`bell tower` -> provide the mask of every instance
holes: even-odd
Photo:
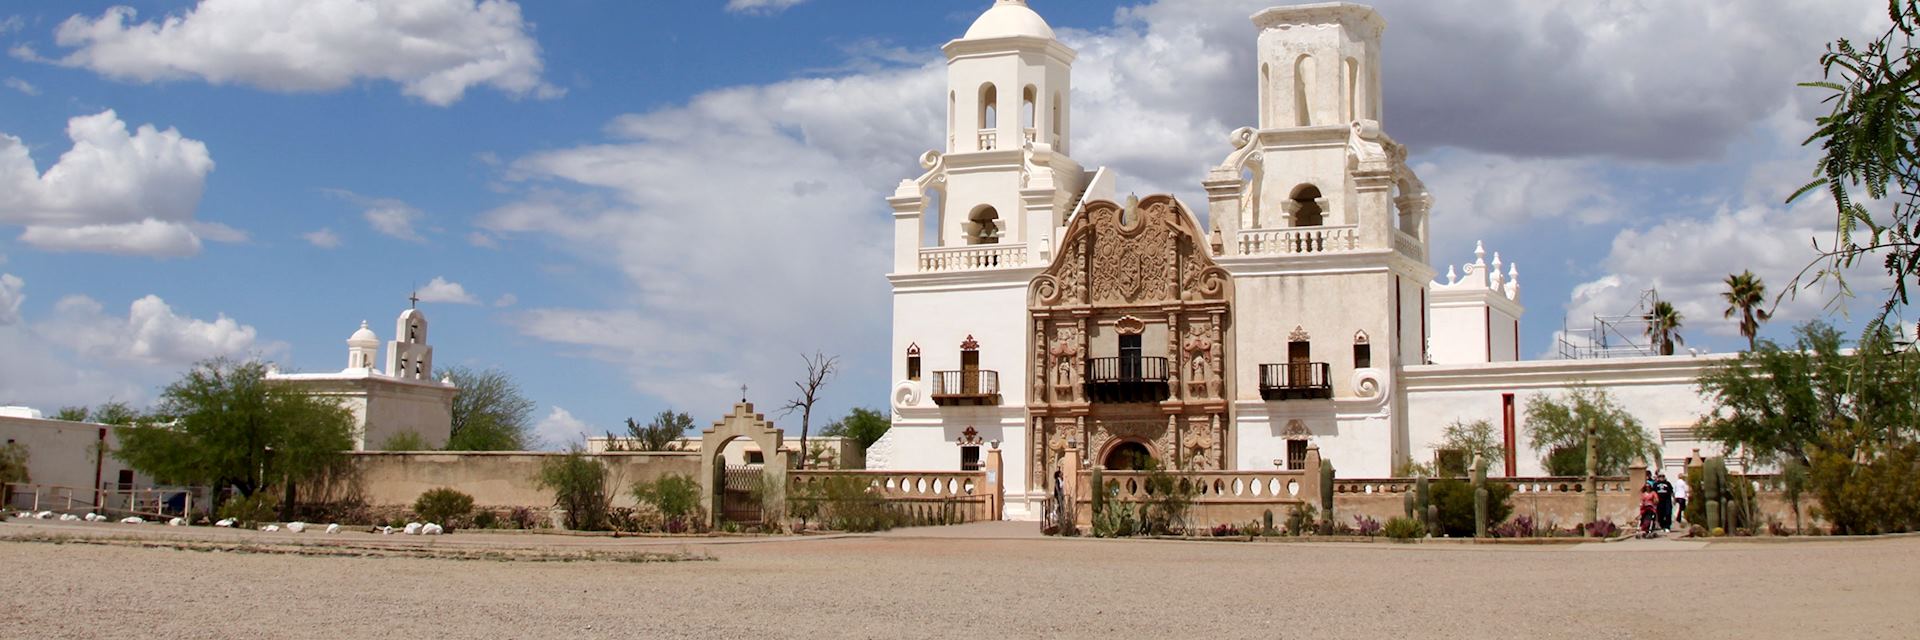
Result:
[[[395,339],[389,343],[387,362],[388,374],[392,377],[402,379],[430,381],[433,375],[432,358],[432,348],[427,342],[428,323],[426,317],[415,307],[411,307],[399,316],[396,322]],[[417,306],[417,295],[409,299]]]

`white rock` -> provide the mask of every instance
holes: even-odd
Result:
[[[64,521],[78,521],[82,519],[80,517],[72,514],[62,514],[59,518],[59,520]]]
[[[34,514],[34,518],[43,520],[50,519],[54,516],[53,512],[49,511],[42,511]]]
[[[341,527],[337,523],[328,525],[325,531],[328,534],[336,534],[341,531]]]
[[[391,535],[395,529],[390,526],[381,526],[376,529],[382,535]]]
[[[220,520],[215,523],[215,527],[229,528],[233,527],[238,522],[233,518],[226,518]]]
[[[186,525],[186,520],[179,517],[173,517],[167,523],[167,525],[177,527]]]
[[[287,525],[286,529],[294,533],[303,533],[306,529],[308,525],[303,522],[292,522]]]
[[[119,521],[124,524],[144,524],[145,522],[143,519],[136,516],[130,516]]]
[[[420,535],[423,526],[421,523],[411,522],[404,527],[404,535]]]
[[[26,512],[18,512],[14,514],[14,517],[18,519],[27,519],[32,517],[31,513]]]
[[[105,516],[89,512],[82,519],[88,522],[103,522],[109,519]]]
[[[270,524],[263,527],[262,526],[260,530],[264,532],[277,532],[281,530],[281,526],[277,525]]]
[[[422,526],[421,535],[441,535],[444,531],[440,525],[432,523],[428,523]]]

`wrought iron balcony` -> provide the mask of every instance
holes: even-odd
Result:
[[[931,396],[936,405],[944,406],[998,405],[1000,398],[1000,390],[997,372],[988,370],[965,370],[961,371],[942,371],[933,373],[933,387]]]
[[[1260,391],[1265,400],[1324,399],[1333,397],[1330,379],[1330,364],[1318,362],[1267,364],[1260,365]]]
[[[1158,402],[1170,397],[1168,359],[1161,357],[1122,356],[1089,359],[1086,364],[1085,389],[1089,399],[1096,402]]]

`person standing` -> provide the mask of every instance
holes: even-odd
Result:
[[[1658,499],[1658,506],[1657,511],[1659,528],[1663,531],[1671,530],[1672,521],[1672,511],[1674,503],[1674,485],[1666,479],[1664,472],[1658,472],[1654,484],[1654,490]]]
[[[1686,516],[1686,510],[1690,492],[1690,484],[1683,476],[1680,481],[1673,484],[1674,514],[1674,522],[1687,521],[1691,525]]]

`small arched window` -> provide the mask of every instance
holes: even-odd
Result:
[[[1357,120],[1362,112],[1359,103],[1360,99],[1358,65],[1356,60],[1348,57],[1345,61],[1346,72],[1345,85],[1347,90],[1346,99],[1347,104],[1346,115],[1346,121],[1351,122]]]
[[[1312,126],[1310,93],[1315,85],[1313,58],[1309,55],[1301,55],[1296,61],[1294,72],[1294,98],[1295,126]]]
[[[917,381],[921,379],[921,350],[916,343],[909,346],[906,353],[906,359],[907,379]]]
[[[938,188],[928,188],[926,192],[922,213],[922,229],[921,247],[933,247],[942,245],[944,237],[941,225],[944,213],[944,192]]]
[[[1259,89],[1258,93],[1259,97],[1259,109],[1258,120],[1262,126],[1269,126],[1271,115],[1270,95],[1276,88],[1272,86],[1271,75],[1271,67],[1269,63],[1263,63],[1260,68]]]
[[[1037,92],[1034,86],[1029,85],[1023,91],[1021,109],[1021,126],[1031,140],[1037,125]]]
[[[997,128],[997,88],[990,83],[981,88],[979,129],[992,129]]]
[[[1320,226],[1324,223],[1324,213],[1321,202],[1322,194],[1315,185],[1307,184],[1295,189],[1289,202],[1292,216],[1291,226],[1299,227]]]

